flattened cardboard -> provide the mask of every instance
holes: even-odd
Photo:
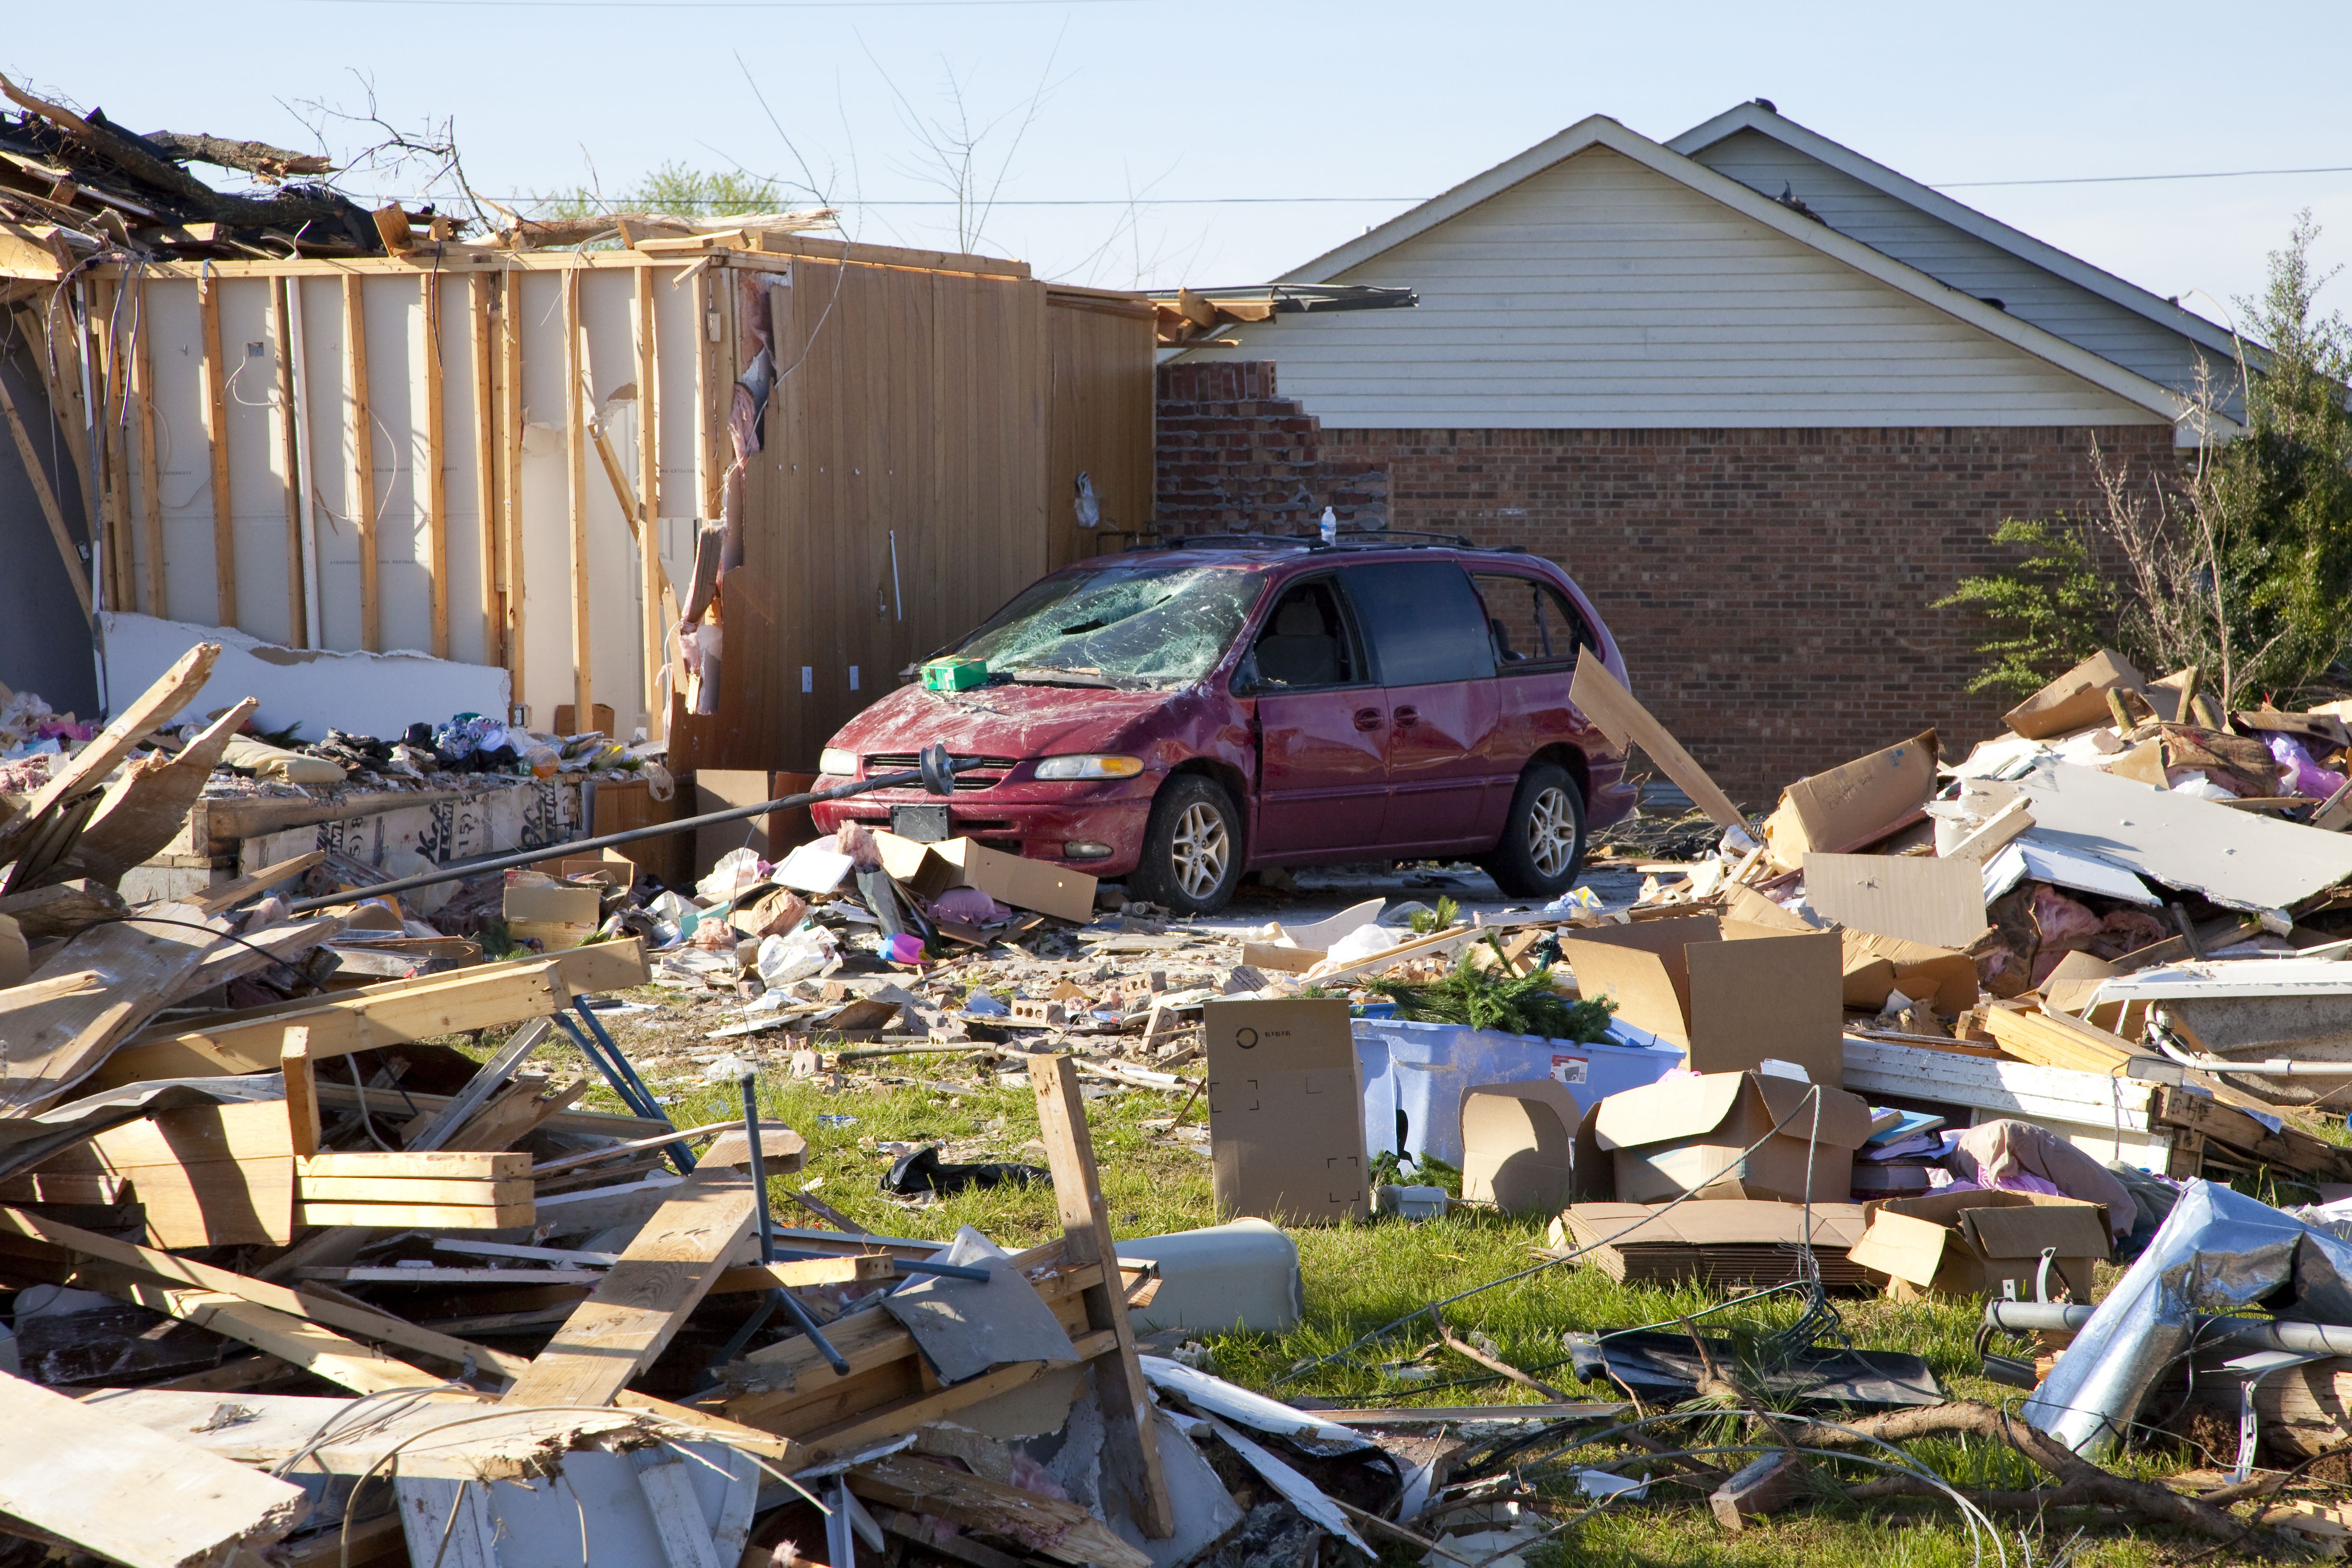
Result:
[[[2056,679],[2003,717],[2013,732],[2030,739],[2039,739],[2104,723],[2110,719],[2105,692],[2111,689],[2141,690],[2148,682],[2121,654],[2104,649]]]
[[[1937,787],[1937,737],[1932,729],[1902,742],[1790,785],[1766,827],[1771,858],[1790,869],[1801,866],[1810,851],[1847,852],[1868,842],[1927,804]]]
[[[972,887],[1006,904],[1082,924],[1093,920],[1097,878],[1049,863],[987,848],[963,837],[925,845],[877,828],[872,836],[887,869],[895,879],[929,900],[955,887]]]
[[[1574,1137],[1583,1113],[1566,1086],[1549,1078],[1538,1080],[1475,1086],[1464,1091],[1461,1112],[1464,1142],[1463,1194],[1465,1199],[1490,1202],[1511,1214],[1556,1214],[1570,1204],[1575,1185]]]
[[[2077,1016],[2089,1006],[2102,982],[2118,973],[2116,966],[2087,952],[2074,952],[2066,953],[2040,986],[2045,1008]]]
[[[1966,949],[1985,931],[1981,864],[1972,859],[1946,859],[1925,856],[1852,855],[1811,851],[1804,857],[1805,901],[1814,911],[1852,929],[1948,950]]]
[[[1847,1201],[1854,1152],[1869,1136],[1872,1112],[1862,1098],[1823,1086],[1818,1109],[1819,1144],[1814,1144],[1815,1108],[1805,1101],[1811,1086],[1774,1076],[1745,1071],[1673,1079],[1607,1097],[1599,1104],[1593,1128],[1598,1147],[1612,1152],[1617,1200],[1636,1203],[1662,1200],[1695,1191],[1701,1196],[1806,1202],[1809,1194],[1813,1203]],[[1797,1119],[1767,1140],[1772,1126],[1793,1113]]]
[[[1964,952],[1849,929],[1842,932],[1845,1006],[1877,1010],[1884,1007],[1890,991],[1898,991],[1916,1001],[1928,1001],[1936,1012],[1950,1018],[1975,1005],[1979,994],[1975,961]]]
[[[2168,788],[2168,775],[2163,758],[2163,742],[2160,737],[2153,737],[2106,762],[2106,771],[2115,775],[2132,779],[2159,789]]]
[[[1885,1201],[1869,1205],[1870,1226],[1849,1252],[1851,1260],[1891,1276],[1890,1294],[1924,1292],[1954,1296],[1998,1294],[2004,1280],[2015,1280],[2021,1295],[2032,1299],[2042,1249],[2056,1247],[2053,1268],[2079,1301],[2091,1300],[2094,1263],[2109,1257],[2109,1230],[2105,1206],[2048,1194],[1973,1190]]]
[[[1660,1205],[1622,1203],[1577,1204],[1566,1211],[1567,1231],[1580,1243],[1616,1235],[1615,1246],[1668,1245],[1696,1247],[1725,1246],[1798,1246],[1806,1238],[1806,1205],[1771,1200],[1725,1200],[1685,1204],[1659,1213]],[[1829,1202],[1811,1205],[1811,1245],[1851,1249],[1869,1226],[1864,1205],[1847,1202]],[[1629,1224],[1636,1227],[1619,1237]]]
[[[1370,1210],[1363,1133],[1362,1092],[1348,1003],[1336,999],[1207,1001],[1203,1019],[1214,1199],[1222,1219],[1247,1215],[1286,1224],[1325,1224],[1368,1215]]]
[[[1689,1068],[1700,1073],[1738,1071],[1772,1058],[1801,1064],[1814,1081],[1835,1087],[1843,1081],[1841,937],[1833,931],[1799,932],[1707,916],[1653,921],[1580,932],[1560,942],[1563,960],[1574,972],[1581,995],[1612,997],[1624,1021],[1685,1048]]]
[[[782,858],[786,846],[772,840],[769,816],[754,816],[702,826],[694,831],[693,877],[698,880],[709,873],[719,858],[734,848],[749,847],[761,858],[772,862]],[[704,768],[693,773],[694,816],[762,803],[774,797],[772,774],[766,770]]]
[[[1580,650],[1570,689],[1570,702],[1620,747],[1637,744],[1718,826],[1746,826],[1738,808],[1669,731],[1630,694],[1589,647]]]

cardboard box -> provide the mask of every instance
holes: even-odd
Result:
[[[1056,865],[991,849],[961,837],[924,845],[878,828],[872,834],[888,874],[910,890],[929,900],[954,887],[973,887],[1007,905],[1027,909],[1083,925],[1093,920],[1097,879]]]
[[[1798,1245],[1807,1237],[1804,1205],[1771,1201],[1724,1200],[1686,1204],[1661,1212],[1661,1205],[1597,1202],[1574,1204],[1551,1222],[1549,1242],[1552,1248],[1591,1247],[1583,1260],[1622,1283],[1668,1286],[1688,1279],[1711,1288],[1748,1288],[1791,1282],[1800,1277]],[[1874,1292],[1883,1287],[1884,1276],[1852,1264],[1847,1254],[1867,1228],[1864,1206],[1843,1201],[1811,1205],[1811,1241],[1823,1286],[1835,1292]]]
[[[635,861],[609,847],[597,856],[560,856],[536,864],[529,868],[568,881],[594,883],[604,888],[625,890],[634,886],[639,872]]]
[[[1867,845],[1926,805],[1937,789],[1937,736],[1932,729],[1903,742],[1790,785],[1766,827],[1770,856],[1776,863],[1792,869],[1802,866],[1809,852],[1845,853]]]
[[[523,873],[509,872],[501,910],[511,936],[518,941],[537,940],[545,952],[577,947],[595,931],[600,922],[603,888],[593,884],[579,884]]]
[[[1986,931],[1982,867],[1975,859],[1943,859],[1930,856],[1838,854],[1815,851],[1804,856],[1805,905],[1844,927],[1948,950],[1969,947]]]
[[[2111,689],[2139,690],[2148,683],[2122,655],[2104,649],[2042,688],[2004,716],[2004,721],[2017,735],[2037,740],[2112,721],[2105,693]]]
[[[2092,1300],[2093,1264],[2111,1256],[2106,1206],[2048,1194],[1979,1190],[1890,1200],[1868,1205],[1870,1226],[1850,1252],[1851,1260],[1891,1276],[1890,1293],[1907,1298],[1921,1292],[1955,1296],[2000,1294],[2004,1280],[2015,1280],[2019,1296],[2033,1300],[2040,1258],[2045,1247],[2057,1249],[2052,1268],[2079,1302]]]
[[[1463,1189],[1464,1199],[1491,1202],[1507,1213],[1558,1213],[1568,1205],[1575,1193],[1574,1142],[1583,1111],[1566,1086],[1549,1078],[1529,1081],[1474,1086],[1463,1092],[1461,1114],[1464,1144]]]
[[[1658,1201],[1696,1190],[1700,1196],[1805,1202],[1809,1169],[1814,1203],[1848,1201],[1853,1152],[1870,1134],[1871,1110],[1861,1098],[1823,1085],[1818,1110],[1819,1145],[1811,1145],[1816,1108],[1804,1102],[1813,1086],[1770,1075],[1742,1071],[1673,1079],[1607,1097],[1595,1108],[1593,1128],[1599,1148],[1612,1153],[1616,1198],[1628,1204]],[[1797,1118],[1767,1140],[1767,1132],[1793,1112]],[[1765,1139],[1753,1153],[1742,1152]]]
[[[1878,1011],[1895,990],[1915,1000],[1926,1000],[1939,1015],[1953,1018],[1975,1005],[1979,994],[1976,962],[1965,952],[1850,929],[1842,932],[1844,1005]]]
[[[1738,1071],[1772,1058],[1800,1063],[1814,1082],[1840,1086],[1843,1069],[1841,938],[1834,931],[1801,932],[1706,916],[1658,920],[1578,932],[1560,941],[1561,952],[1585,998],[1607,995],[1617,1003],[1619,1018],[1685,1049],[1687,1067],[1699,1073]]]
[[[1250,1215],[1285,1224],[1326,1223],[1365,1217],[1370,1212],[1360,1077],[1348,1004],[1340,999],[1210,1001],[1203,1005],[1214,1200],[1222,1218]]]

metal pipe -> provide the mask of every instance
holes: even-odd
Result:
[[[2192,1319],[2195,1343],[2201,1346],[2225,1344],[2245,1348],[2336,1356],[2352,1356],[2352,1326],[2198,1313]],[[1983,1319],[1987,1326],[2013,1331],[2080,1330],[2097,1309],[2089,1305],[1995,1300],[1987,1303]]]
[[[851,782],[828,790],[793,795],[752,805],[730,808],[674,822],[473,860],[428,873],[331,895],[294,900],[288,908],[294,914],[370,897],[399,893],[484,873],[541,863],[557,856],[583,854],[640,840],[693,831],[704,826],[849,797],[876,790],[919,785],[933,795],[951,795],[953,774],[985,765],[979,758],[959,763],[950,761],[942,746],[927,748],[923,766]]]
[[[595,1017],[585,996],[574,997],[571,1004],[603,1054],[605,1075],[616,1092],[639,1118],[656,1121],[670,1121],[628,1058]],[[664,1146],[681,1175],[690,1174],[696,1167],[695,1158],[682,1140]],[[587,1036],[576,1027],[570,1031],[585,1050]]]
[[[2299,1076],[2352,1078],[2352,1060],[2337,1061],[2273,1058],[2262,1060],[2228,1058],[2206,1053],[2190,1052],[2181,1047],[2169,1029],[2158,1023],[2151,1023],[2147,1036],[2165,1056],[2180,1064],[2202,1071],[2292,1077]]]

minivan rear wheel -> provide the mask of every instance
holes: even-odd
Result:
[[[1141,859],[1127,883],[1139,897],[1181,915],[1213,913],[1229,901],[1241,876],[1242,846],[1239,816],[1226,792],[1213,781],[1196,773],[1171,776],[1157,793],[1146,830]]]
[[[1495,850],[1480,862],[1507,897],[1552,900],[1567,890],[1580,869],[1586,848],[1584,805],[1580,791],[1566,769],[1553,763],[1532,765],[1523,773],[1511,804],[1502,837]]]

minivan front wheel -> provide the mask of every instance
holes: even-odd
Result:
[[[1530,766],[1520,777],[1499,844],[1481,863],[1507,897],[1551,900],[1566,891],[1581,868],[1586,847],[1584,805],[1580,789],[1566,770],[1554,763]]]
[[[1140,897],[1181,915],[1213,913],[1227,904],[1240,878],[1242,849],[1239,816],[1227,793],[1214,782],[1202,775],[1186,773],[1170,777],[1157,793],[1146,830],[1142,857],[1128,885]]]

